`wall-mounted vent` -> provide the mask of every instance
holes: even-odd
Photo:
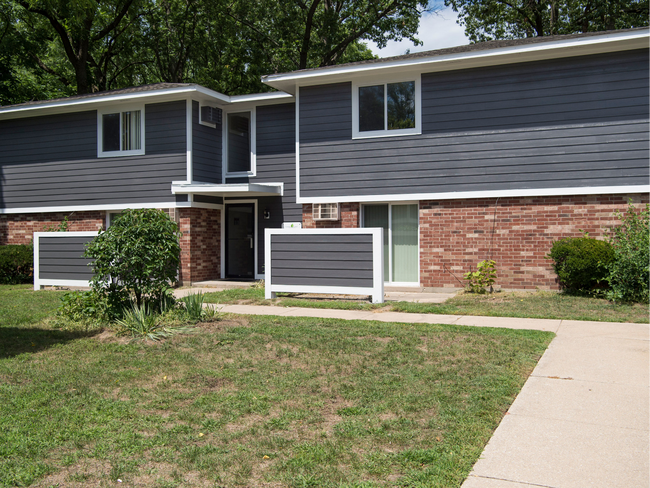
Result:
[[[335,221],[339,220],[339,203],[321,203],[319,204],[313,204],[313,221]]]
[[[207,123],[219,125],[222,123],[222,110],[218,108],[209,106],[201,106],[201,121]]]

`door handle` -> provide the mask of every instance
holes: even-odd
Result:
[[[247,236],[250,241],[250,249],[253,249],[254,247],[254,240],[252,235],[249,235]]]

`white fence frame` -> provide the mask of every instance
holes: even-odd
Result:
[[[301,293],[316,293],[337,294],[372,295],[372,303],[384,303],[384,289],[383,262],[384,258],[383,233],[383,228],[360,228],[338,229],[272,229],[266,228],[265,233],[265,299],[276,298],[276,292]],[[373,287],[365,287],[325,286],[315,285],[291,285],[273,284],[271,260],[271,235],[325,235],[356,235],[361,234],[372,235],[373,277]]]
[[[44,286],[58,286],[89,287],[89,281],[81,280],[69,280],[49,278],[45,279],[40,279],[40,259],[39,255],[40,249],[40,237],[68,238],[73,237],[95,237],[100,233],[96,231],[89,231],[69,232],[65,232],[34,232],[33,237],[34,263],[34,290],[40,290]]]

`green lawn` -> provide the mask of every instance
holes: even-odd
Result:
[[[57,294],[0,286],[0,486],[114,486],[119,478],[127,486],[208,486],[365,487],[394,486],[451,488],[460,486],[491,435],[551,339],[553,334],[533,331],[292,318],[227,316],[220,322],[202,325],[194,332],[159,344],[126,342],[108,331],[80,332],[51,330],[40,320],[51,312]],[[30,318],[13,321],[15,303],[30,304]]]
[[[483,295],[461,293],[441,304],[432,304],[408,302],[388,302],[384,304],[373,304],[364,299],[340,300],[316,300],[305,298],[296,298],[289,294],[285,294],[274,300],[265,300],[263,288],[250,288],[246,289],[234,289],[206,294],[206,302],[226,304],[233,303],[242,303],[262,305],[275,305],[287,307],[298,307],[364,310],[384,309],[388,311],[440,314],[553,319],[649,323],[648,305],[639,304],[617,304],[604,299],[571,296],[554,292],[500,292]]]

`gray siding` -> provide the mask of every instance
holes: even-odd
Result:
[[[288,235],[271,235],[271,246],[272,284],[296,285],[364,287],[373,287],[373,274],[372,235],[368,234],[345,235],[335,234],[306,235],[292,234]]]
[[[648,50],[621,53],[422,75],[422,135],[360,140],[352,140],[347,128],[335,131],[340,137],[325,139],[317,134],[351,119],[351,99],[345,99],[345,87],[336,84],[300,90],[300,168],[301,196],[306,197],[526,189],[611,186],[648,184],[649,117]],[[327,97],[333,97],[333,104],[327,103]]]
[[[39,237],[39,278],[44,279],[79,280],[89,280],[93,277],[92,268],[88,265],[93,260],[82,257],[85,248],[85,244],[94,239],[93,235],[88,237]]]
[[[192,159],[193,165],[193,178],[195,181],[219,184],[222,182],[222,126],[218,125],[214,128],[199,124],[199,102],[193,102],[193,133]]]
[[[283,222],[302,222],[302,205],[296,203],[295,166],[295,103],[257,107],[256,114],[256,156],[257,176],[250,182],[284,182],[284,197],[264,197],[258,199],[258,234],[259,238],[258,253],[258,273],[264,273],[264,228],[280,228]],[[265,209],[270,210],[271,218],[266,220],[262,217]]]
[[[0,208],[38,207],[159,202],[171,202],[175,200],[170,190],[172,180],[185,180],[186,169],[185,144],[185,101],[145,105],[145,156],[97,158],[97,116],[95,111],[12,120],[0,121],[0,167],[1,175]]]

